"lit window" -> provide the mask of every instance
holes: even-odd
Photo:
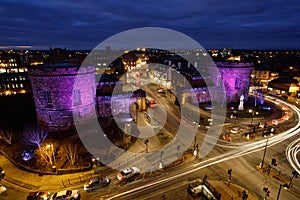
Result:
[[[20,85],[21,89],[23,86],[22,82]]]

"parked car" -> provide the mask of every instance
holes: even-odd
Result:
[[[80,193],[79,195],[78,190],[66,190],[62,191],[55,193],[51,196],[51,200],[71,200],[80,199]]]
[[[0,184],[0,194],[4,193],[6,191],[6,187]]]
[[[128,168],[122,171],[118,174],[117,173],[117,178],[120,182],[121,181],[127,180],[140,174],[140,169],[136,167],[132,167]]]
[[[89,181],[84,184],[84,190],[86,191],[90,191],[101,188],[105,187],[109,185],[111,181],[106,177],[96,177],[89,180]]]
[[[27,200],[48,200],[50,197],[50,192],[46,192],[37,191],[29,193],[26,199]]]

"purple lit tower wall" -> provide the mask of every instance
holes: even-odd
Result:
[[[77,65],[65,63],[57,63],[55,64],[45,65],[38,68],[29,68],[29,75],[31,82],[35,103],[38,122],[43,125],[55,130],[66,129],[74,125],[73,113],[80,118],[88,118],[95,109],[95,67],[81,67],[79,72],[79,66]],[[75,77],[77,83],[75,89],[74,87]]]
[[[250,81],[252,69],[252,63],[229,63],[223,62],[221,63],[215,63],[218,68],[222,79],[219,78],[221,77],[216,77],[215,82],[216,86],[220,86],[220,82],[223,78],[223,82],[226,93],[226,98],[227,102],[238,102],[240,99],[240,97],[243,93],[245,102],[248,98],[248,94],[250,85]]]

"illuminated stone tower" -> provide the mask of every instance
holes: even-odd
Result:
[[[74,64],[64,63],[57,63],[42,66],[37,68],[29,68],[29,75],[32,87],[38,122],[43,125],[55,130],[66,129],[74,125],[73,114],[82,119],[90,117],[95,108],[95,67],[81,67],[79,72],[79,66]],[[77,84],[75,89],[74,87],[75,77]]]
[[[244,98],[243,100],[247,101],[250,84],[250,81],[252,69],[252,63],[238,63],[224,62],[220,63],[215,63],[218,68],[221,76],[223,80],[224,88],[226,92],[226,96],[227,102],[239,102],[240,100],[241,94],[242,96],[243,94]],[[220,77],[217,77],[218,80],[214,80],[216,81],[216,85],[220,85],[219,81],[221,81]]]

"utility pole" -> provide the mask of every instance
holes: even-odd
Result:
[[[283,184],[280,184],[280,185],[277,196],[277,200],[279,200],[280,193],[282,188]]]
[[[264,161],[267,148],[268,143],[268,139],[267,139],[265,147],[263,156],[261,164],[261,169],[263,169]]]

